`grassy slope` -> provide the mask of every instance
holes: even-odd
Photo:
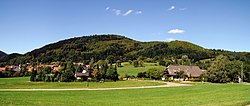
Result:
[[[1,78],[0,81],[0,89],[9,88],[7,89],[20,88],[104,88],[121,87],[130,87],[139,86],[162,85],[162,83],[156,82],[144,81],[140,81],[132,80],[126,81],[108,82],[101,83],[99,82],[89,82],[91,83],[85,82],[73,82],[69,83],[65,82],[29,82],[29,77],[20,77],[18,78]]]
[[[187,87],[158,88],[150,89],[121,90],[101,91],[39,91],[7,92],[0,92],[0,104],[3,105],[44,105],[42,106],[49,105],[69,105],[76,106],[74,105],[103,106],[135,106],[144,105],[151,106],[155,105],[160,106],[167,106],[165,105],[172,106],[170,105],[177,106],[184,106],[182,105],[191,106],[195,106],[199,105],[208,106],[225,106],[230,105],[235,106],[235,105],[239,106],[243,106],[250,103],[250,85],[230,84],[206,84],[202,85],[199,85]]]
[[[125,75],[125,74],[137,76],[138,73],[141,72],[146,71],[151,68],[157,68],[163,70],[164,70],[167,68],[163,66],[158,66],[158,63],[144,63],[144,66],[146,67],[136,67],[136,68],[132,65],[131,65],[127,62],[124,63],[122,63],[123,67],[118,68],[118,74],[121,75]]]

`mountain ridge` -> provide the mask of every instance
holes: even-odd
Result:
[[[124,36],[111,34],[105,35],[97,35],[77,37],[61,40],[57,42],[49,44],[37,49],[35,49],[22,55],[12,55],[11,58],[6,58],[6,56],[0,58],[0,64],[14,64],[33,63],[38,61],[43,63],[58,62],[65,62],[69,61],[76,62],[89,61],[92,57],[96,60],[104,60],[108,58],[115,62],[116,60],[120,60],[124,61],[133,60],[141,56],[148,58],[172,58],[170,57],[180,58],[183,54],[188,56],[195,61],[199,61],[197,60],[212,58],[219,54],[229,54],[235,55],[234,52],[226,51],[220,50],[207,49],[195,44],[186,41],[182,41],[160,42],[162,41],[145,42],[137,41],[130,38]],[[248,55],[250,53],[243,53]]]
[[[0,50],[0,57],[1,57],[8,55],[4,52]]]

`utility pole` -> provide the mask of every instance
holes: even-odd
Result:
[[[242,81],[240,82],[243,82],[243,78],[244,77],[243,73],[244,75],[243,70],[243,63],[242,61],[241,70],[241,79]]]

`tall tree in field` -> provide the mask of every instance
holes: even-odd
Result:
[[[73,64],[72,63],[68,63],[66,69],[62,74],[62,81],[65,82],[71,82],[75,80],[74,74],[75,70]]]
[[[35,71],[33,67],[32,72],[30,77],[30,81],[36,81],[36,76],[37,72],[36,69]]]
[[[212,82],[216,82],[221,83],[229,82],[231,80],[229,76],[230,72],[229,74],[230,70],[230,62],[228,58],[228,57],[222,55],[218,55],[220,56],[217,56],[213,62],[212,61],[211,65],[208,70],[208,80]]]
[[[141,56],[139,56],[137,60],[138,61],[138,65],[141,67],[145,66],[144,65],[143,57]]]

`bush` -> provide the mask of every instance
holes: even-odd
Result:
[[[16,71],[13,75],[13,77],[19,77],[21,73],[19,72],[21,71]]]
[[[118,80],[118,74],[116,69],[114,68],[109,68],[108,70],[107,68],[106,77],[107,79],[115,81]]]
[[[133,63],[134,67],[138,67],[139,66],[139,62],[136,60],[134,60]]]
[[[146,72],[140,72],[137,74],[137,78],[146,78]]]

